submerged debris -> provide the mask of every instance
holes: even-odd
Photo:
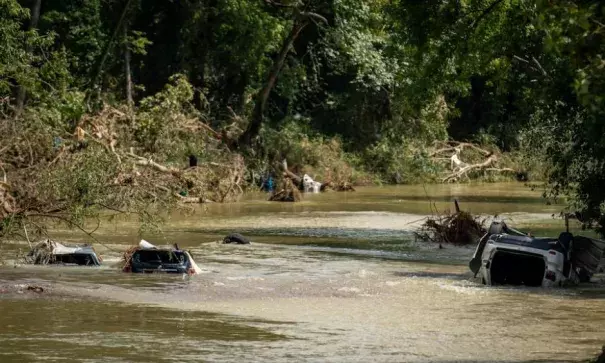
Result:
[[[101,264],[100,260],[92,246],[87,245],[70,247],[49,239],[47,239],[34,246],[25,258],[25,263],[36,264],[61,264],[74,265],[97,266]]]
[[[344,181],[343,182],[337,183],[336,184],[332,183],[329,184],[330,188],[338,192],[354,192],[355,190],[351,184],[351,183]]]
[[[301,177],[288,169],[288,165],[286,160],[284,160],[281,166],[283,170],[283,177],[287,179],[291,179],[300,191],[307,193],[315,193],[324,192],[329,190],[340,191],[355,191],[355,190],[349,181],[338,178],[339,181],[332,181],[331,174],[329,171],[324,183],[316,181],[307,174],[305,174]]]
[[[297,202],[301,200],[301,194],[297,187],[293,184],[291,179],[285,177],[279,188],[278,188],[270,195],[269,201],[290,202]]]
[[[28,292],[29,291],[32,291],[37,293],[41,293],[45,291],[44,290],[42,287],[38,286],[31,286],[31,285],[27,287]]]
[[[416,234],[417,238],[423,241],[438,243],[441,248],[441,244],[445,243],[457,245],[466,245],[475,243],[479,237],[485,233],[483,226],[483,221],[476,217],[465,211],[461,211],[456,200],[455,203],[455,213],[447,213],[443,215],[439,215],[434,217],[429,217]]]
[[[227,236],[223,239],[223,243],[228,244],[250,244],[250,240],[244,236],[238,233],[232,233]]]

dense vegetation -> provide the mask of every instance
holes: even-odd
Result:
[[[605,132],[603,35],[605,31],[605,7],[600,1],[492,0],[389,1],[377,0],[192,0],[170,1],[132,0],[0,0],[0,178],[0,235],[39,225],[34,217],[59,218],[74,222],[103,210],[134,212],[151,219],[150,210],[184,200],[227,200],[268,173],[285,157],[295,169],[312,167],[317,177],[363,181],[406,182],[453,180],[436,176],[447,167],[434,158],[436,146],[448,140],[471,141],[495,153],[506,152],[499,160],[518,173],[535,172],[540,164],[550,187],[550,196],[568,195],[581,220],[598,228],[605,225]],[[198,157],[198,168],[186,168],[189,154]]]

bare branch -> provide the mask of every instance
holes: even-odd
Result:
[[[167,173],[177,176],[180,176],[181,170],[174,168],[165,166],[157,163],[150,159],[145,158],[137,155],[131,150],[127,155],[138,160],[134,163],[137,165],[144,166],[149,166],[160,172]]]
[[[532,61],[536,64],[538,68],[542,73],[545,77],[549,77],[548,73],[546,72],[542,66],[535,57],[532,56]]]
[[[527,60],[516,55],[513,55],[513,58],[519,61],[529,64],[530,62]]]
[[[25,223],[24,225],[23,223],[23,228],[25,233],[25,237],[30,247],[31,250],[32,246],[30,239],[29,238],[29,237],[26,227]]]
[[[1,163],[0,164],[0,170],[2,170],[3,174],[3,178],[2,180],[4,184],[7,184],[8,183],[7,179],[7,175],[6,172]]]
[[[302,12],[301,11],[300,16],[305,18],[309,18],[315,22],[316,21],[318,21],[323,23],[326,25],[330,24],[329,23],[328,20],[324,17],[316,13],[312,12]]]
[[[494,152],[481,148],[476,145],[471,143],[451,141],[446,143],[448,146],[440,148],[430,153],[429,156],[433,157],[442,153],[456,151],[456,149],[462,150],[465,148],[470,148],[475,150],[479,152],[487,157],[491,156]]]
[[[515,170],[508,168],[496,168],[491,166],[496,163],[497,159],[496,155],[492,155],[483,162],[475,164],[469,164],[465,166],[454,172],[442,179],[443,182],[448,182],[457,180],[468,175],[469,172],[476,170],[484,170],[502,172],[515,172]]]

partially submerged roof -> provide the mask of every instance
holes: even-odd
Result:
[[[48,239],[36,244],[28,254],[26,258],[27,261],[34,264],[68,264],[94,266],[100,265],[101,263],[93,247],[89,245],[75,246],[67,246],[55,241]]]
[[[189,273],[197,274],[201,273],[201,270],[195,262],[189,252],[184,250],[179,249],[177,245],[173,248],[168,247],[166,248],[160,248],[143,239],[142,239],[137,246],[129,249],[125,252],[123,257],[124,263],[123,271],[128,272],[133,272],[133,261],[132,259],[133,255],[139,251],[154,251],[170,253],[179,256],[185,255],[187,263],[192,271]],[[158,255],[158,259],[161,263],[163,257]]]

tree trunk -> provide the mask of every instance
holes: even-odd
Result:
[[[97,87],[101,77],[104,65],[108,57],[112,47],[118,34],[122,28],[132,0],[126,0],[125,4],[119,19],[115,27],[111,37],[106,44],[101,57],[98,62],[94,69],[94,72],[92,76],[92,85],[94,101],[98,100],[100,96],[100,87]]]
[[[128,26],[124,24],[124,55],[125,71],[126,93],[126,97],[129,110],[131,113],[134,105],[133,97],[131,71],[131,54],[129,46],[127,39],[128,33]]]
[[[29,27],[30,31],[37,28],[37,25],[40,17],[41,1],[43,0],[35,0],[31,12],[31,19]],[[26,96],[26,90],[24,86],[20,86],[18,91],[17,100],[17,106],[16,111],[19,116],[22,112],[24,107]],[[33,51],[30,45],[28,45],[26,51],[27,53],[31,53]]]
[[[241,136],[238,141],[238,146],[249,145],[253,138],[257,136],[260,130],[263,120],[264,113],[269,95],[275,85],[278,76],[283,67],[287,54],[300,33],[309,23],[309,19],[304,19],[295,21],[291,31],[287,38],[284,41],[279,54],[272,67],[265,84],[257,96],[257,97],[251,120],[246,130]]]

